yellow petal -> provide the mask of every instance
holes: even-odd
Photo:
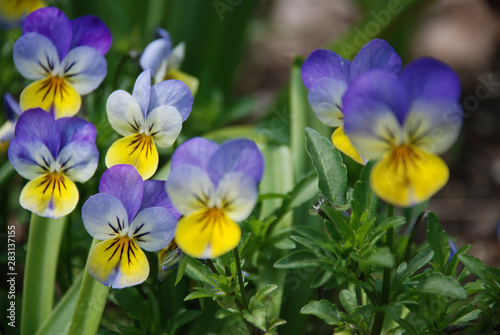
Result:
[[[20,201],[21,206],[41,216],[53,218],[57,218],[68,214],[74,210],[78,202],[79,194],[76,185],[69,179],[60,173],[48,173],[27,183],[21,192]]]
[[[87,268],[90,274],[98,281],[107,286],[111,286],[114,288],[121,288],[139,284],[145,281],[149,274],[149,264],[146,256],[133,239],[126,236],[121,237],[117,235],[113,238],[97,244],[91,250],[87,264]]]
[[[241,237],[241,228],[225,214],[221,209],[214,208],[203,209],[183,218],[179,221],[175,237],[175,241],[182,251],[191,256],[197,258],[214,258],[224,254],[237,246]]]
[[[374,191],[379,197],[389,203],[402,207],[408,207],[422,202],[428,199],[443,187],[447,182],[449,175],[448,167],[440,157],[412,146],[401,146],[394,149],[392,153],[387,155],[378,163],[374,167],[371,174],[371,180]]]
[[[332,135],[331,139],[333,144],[337,149],[353,159],[355,161],[359,163],[364,165],[366,162],[361,156],[345,133],[343,124],[336,129]]]
[[[18,21],[20,19],[24,16],[37,9],[45,6],[44,2],[37,0],[19,0],[15,1],[11,0],[0,0],[0,7],[2,12],[1,15],[7,19],[12,22]]]
[[[135,134],[123,138],[114,142],[107,152],[105,160],[106,166],[109,167],[120,164],[125,164],[132,165],[142,177],[145,180],[153,176],[157,169],[158,165],[158,152],[152,137],[144,134]]]
[[[79,110],[81,106],[81,98],[79,95],[69,83],[62,78],[55,76],[40,80],[34,82],[25,88],[21,94],[20,99],[20,108],[24,111],[29,109],[38,107],[48,111],[52,108],[54,109],[56,118],[74,116]]]
[[[199,82],[198,78],[188,74],[181,71],[172,69],[173,70],[168,70],[164,80],[173,79],[181,80],[182,81],[187,85],[191,92],[193,96],[195,96],[197,92],[199,86]]]

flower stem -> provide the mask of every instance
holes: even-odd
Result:
[[[96,334],[100,323],[109,292],[109,287],[103,285],[95,280],[85,268],[84,272],[83,279],[75,309],[72,318],[68,334],[77,335],[90,335]],[[91,248],[99,242],[94,239]]]
[[[45,218],[32,214],[30,223],[24,279],[23,292],[21,328],[21,335],[33,335],[50,315],[53,309],[54,291],[58,257],[62,237],[66,222],[66,217],[55,219]]]
[[[246,295],[243,279],[243,275],[241,265],[238,248],[234,248],[234,255],[236,264],[238,280],[243,303],[244,307],[248,310],[248,301]]]

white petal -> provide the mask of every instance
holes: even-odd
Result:
[[[236,172],[230,172],[223,176],[218,185],[216,192],[216,201],[217,207],[225,209],[228,217],[237,222],[242,221],[248,217],[257,203],[258,192],[256,184],[253,178],[245,174]]]
[[[127,91],[119,90],[112,93],[108,98],[106,106],[108,119],[113,129],[123,136],[127,136],[139,133],[139,131],[144,129],[145,120],[140,107],[136,100]]]
[[[53,43],[46,37],[37,33],[28,33],[19,38],[14,45],[13,50],[13,58],[16,67],[23,77],[33,80],[37,80],[45,78],[53,74],[56,74],[59,69],[60,63],[57,51]]]
[[[105,77],[107,72],[107,64],[105,58],[94,48],[87,46],[80,46],[70,50],[61,63],[60,72],[60,76],[64,76],[71,85],[80,95],[84,95],[90,93],[98,87]]]
[[[70,180],[84,183],[93,176],[97,168],[99,154],[95,144],[88,141],[74,141],[65,146],[60,152],[57,158],[57,162],[58,170],[63,172]]]
[[[182,129],[182,120],[181,116],[175,107],[171,106],[161,106],[152,110],[147,117],[146,123],[149,134],[153,135],[156,144],[157,144],[161,147],[169,147],[174,143]]]
[[[82,217],[85,228],[91,236],[99,240],[106,240],[121,234],[122,231],[128,232],[129,223],[127,213],[122,203],[118,199],[108,194],[100,193],[90,197],[85,203],[82,208]]]
[[[143,249],[149,251],[157,251],[167,246],[174,237],[177,224],[177,221],[173,213],[165,208],[159,207],[149,207],[139,212],[134,219],[130,226],[128,235],[131,238],[135,239],[136,243]]]
[[[214,187],[207,173],[199,167],[185,164],[187,165],[180,165],[170,172],[166,185],[167,192],[170,199],[177,211],[186,216],[197,210],[205,208],[210,208],[214,206],[213,197],[214,199]]]

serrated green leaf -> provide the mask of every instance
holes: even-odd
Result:
[[[354,241],[355,233],[353,229],[350,225],[349,217],[332,208],[324,205],[320,207],[337,228],[344,240]]]
[[[455,277],[457,273],[457,267],[460,261],[458,257],[459,255],[467,253],[471,247],[471,245],[466,245],[457,250],[457,251],[453,256],[451,260],[447,263],[445,270],[445,274]]]
[[[344,205],[346,202],[347,180],[347,171],[339,151],[334,147],[330,140],[322,136],[317,132],[310,128],[306,128],[305,132],[306,136],[306,149],[316,169],[319,180],[318,185],[319,189],[328,200],[337,205]]]
[[[485,284],[479,279],[474,282],[467,283],[463,286],[468,296],[485,290],[487,288],[483,285]]]
[[[324,256],[324,252],[322,248],[313,240],[299,236],[293,235],[289,237],[294,241],[305,247],[313,252],[315,255],[320,256]]]
[[[247,310],[243,310],[243,311],[242,315],[244,319],[258,328],[263,331],[266,331],[266,314],[264,308],[256,308],[251,313]]]
[[[325,321],[329,325],[340,325],[342,321],[338,307],[334,305],[330,302],[323,299],[319,301],[311,301],[305,306],[301,309],[300,314],[313,315]]]
[[[495,291],[495,292],[499,292],[500,290],[499,286],[495,282],[488,266],[483,262],[479,259],[469,255],[459,255],[458,257],[469,271],[474,274],[478,276],[483,282],[485,284],[491,289]]]
[[[369,220],[375,217],[377,212],[378,200],[371,187],[370,178],[370,174],[375,162],[371,161],[366,164],[361,173],[360,178],[355,184],[352,196],[351,205],[352,210],[351,219],[351,223],[354,229],[358,229],[361,224],[361,218],[364,213],[368,213],[366,219]]]
[[[451,322],[451,324],[456,324],[465,323],[471,321],[475,319],[481,314],[481,310],[476,307],[474,302],[472,302],[467,305],[462,307],[454,316]]]
[[[461,286],[459,282],[452,278],[441,273],[437,272],[433,272],[428,276],[422,278],[417,285],[417,290],[423,293],[434,294],[456,299],[466,299],[467,295],[465,291]]]
[[[320,287],[324,285],[333,277],[333,273],[332,272],[325,269],[322,269],[316,276],[313,280],[311,284],[311,288],[316,288]]]
[[[393,290],[397,291],[400,286],[404,281],[406,279],[428,263],[432,260],[434,253],[432,250],[424,250],[418,254],[411,260],[409,264],[402,263],[398,269],[394,278],[393,286]]]
[[[370,250],[369,254],[365,255],[361,258],[357,257],[353,254],[352,256],[359,262],[366,265],[373,266],[389,268],[393,268],[395,265],[395,255],[391,254],[389,247],[381,247],[372,251]]]
[[[275,291],[278,287],[278,286],[273,284],[269,284],[259,289],[256,293],[251,299],[249,306],[249,309],[252,310],[256,307],[255,306],[262,302],[262,300],[266,299],[268,295]]]
[[[280,269],[291,269],[307,267],[318,267],[320,263],[318,261],[310,252],[306,251],[298,251],[293,253],[292,253],[281,259],[274,264],[274,267]]]
[[[352,311],[357,307],[358,307],[356,299],[356,297],[351,291],[347,290],[342,290],[339,295],[339,297],[343,307],[344,307],[348,314],[352,314]]]
[[[206,290],[199,290],[201,291],[196,291],[189,294],[184,298],[184,301],[187,301],[195,299],[206,298],[211,298],[217,296],[217,294],[216,293],[212,293]]]
[[[427,216],[427,240],[429,244],[430,249],[434,250],[434,257],[433,259],[435,263],[437,271],[443,272],[450,253],[449,243],[447,234],[444,231],[437,217],[433,212],[429,212]]]
[[[215,283],[213,279],[212,278],[211,273],[202,263],[197,260],[193,258],[189,257],[189,259],[185,269],[185,274],[192,279],[204,282],[210,285],[214,285]]]

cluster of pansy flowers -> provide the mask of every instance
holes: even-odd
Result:
[[[93,176],[97,167],[99,153],[95,144],[97,129],[90,123],[74,116],[81,107],[80,94],[88,94],[100,85],[106,74],[106,61],[104,57],[110,46],[112,38],[108,28],[101,20],[94,16],[84,16],[71,21],[58,9],[51,7],[37,9],[26,17],[23,24],[22,35],[15,43],[13,49],[13,56],[16,67],[23,76],[36,81],[24,89],[21,95],[19,104],[9,95],[4,96],[4,106],[10,120],[2,127],[1,141],[3,146],[10,142],[8,153],[9,159],[13,167],[29,181],[21,192],[20,201],[21,206],[40,216],[56,218],[69,214],[76,207],[79,197],[78,190],[74,182],[85,182]]]
[[[332,136],[332,142],[341,151],[361,164],[371,159],[378,160],[371,173],[371,184],[376,194],[382,199],[397,206],[406,207],[420,203],[428,199],[445,185],[449,176],[449,171],[445,163],[438,155],[450,148],[456,140],[462,124],[463,112],[458,102],[461,90],[458,76],[449,66],[435,59],[427,57],[416,60],[401,69],[401,59],[389,44],[381,40],[373,40],[363,47],[352,62],[329,50],[316,50],[305,61],[302,68],[303,81],[309,92],[309,100],[313,110],[320,120],[329,126],[338,127]]]
[[[178,246],[186,254],[200,258],[215,258],[237,247],[242,232],[237,223],[249,217],[257,201],[257,187],[263,173],[263,158],[254,142],[247,140],[233,140],[220,145],[202,138],[191,139],[177,149],[172,158],[170,181],[147,180],[157,171],[158,153],[156,146],[168,147],[174,143],[191,111],[197,82],[178,70],[184,54],[183,43],[171,51],[171,41],[166,31],[158,30],[161,38],[148,45],[140,60],[145,71],[138,76],[131,95],[120,89],[109,96],[106,107],[109,123],[123,137],[111,145],[105,159],[108,168],[100,179],[99,193],[87,199],[81,211],[84,225],[91,236],[100,241],[91,249],[87,264],[88,273],[104,285],[121,288],[142,283],[149,276],[149,264],[143,251],[162,251]],[[21,193],[20,203],[25,208],[40,216],[56,218],[69,214],[76,207],[79,197],[75,182],[85,182],[93,176],[97,167],[99,153],[95,144],[96,130],[92,124],[74,116],[81,108],[81,95],[90,93],[101,83],[107,73],[104,56],[110,47],[111,36],[105,24],[94,16],[86,16],[70,21],[59,9],[48,7],[36,11],[27,16],[23,26],[23,34],[14,45],[14,63],[24,77],[34,80],[21,94],[19,105],[9,94],[3,98],[9,120],[0,133],[3,144],[10,142],[8,156],[14,168],[29,181]],[[191,88],[183,82],[172,77],[178,77],[191,83]],[[151,86],[152,75],[157,83]]]

